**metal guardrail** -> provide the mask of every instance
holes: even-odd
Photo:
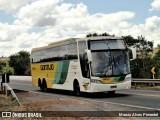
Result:
[[[11,94],[13,98],[15,98],[19,105],[22,106],[18,98],[11,87],[6,83],[3,83],[4,91],[7,96]]]
[[[140,79],[134,78],[133,77],[132,82],[137,83],[135,82],[139,83],[137,82],[142,83],[160,83],[160,79],[142,79],[138,78]]]
[[[154,86],[156,86],[154,85],[159,83],[160,85],[160,79],[146,79],[136,78],[132,78],[132,84],[133,82],[136,90],[137,84],[138,83],[143,83],[148,84],[146,83],[151,84]]]

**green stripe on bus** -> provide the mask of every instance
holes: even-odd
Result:
[[[66,80],[68,72],[69,65],[69,61],[62,61],[64,62],[60,61],[62,62],[57,62],[57,66],[55,76],[53,83],[56,84],[64,84],[64,83]]]
[[[120,76],[122,77],[114,77],[113,81],[111,82],[120,82],[125,80],[125,76]]]

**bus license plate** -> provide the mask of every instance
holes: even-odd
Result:
[[[116,84],[115,86],[111,86],[111,88],[117,88]]]

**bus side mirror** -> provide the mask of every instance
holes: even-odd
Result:
[[[135,59],[136,59],[137,55],[136,57],[136,49],[129,47],[128,49],[130,60],[131,61]]]
[[[87,49],[84,51],[86,51],[88,59],[88,62],[91,62],[92,60],[91,51]]]

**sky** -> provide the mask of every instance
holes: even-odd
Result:
[[[153,41],[155,48],[160,42],[160,0],[0,0],[0,56],[9,56],[21,50],[29,51],[30,52],[32,48],[39,47],[47,45],[52,42],[57,41],[68,38],[79,37],[77,38],[84,37],[90,33],[102,33],[106,32],[110,34],[114,34],[117,36],[123,36],[130,35],[136,38],[141,35],[145,37],[149,41]]]

